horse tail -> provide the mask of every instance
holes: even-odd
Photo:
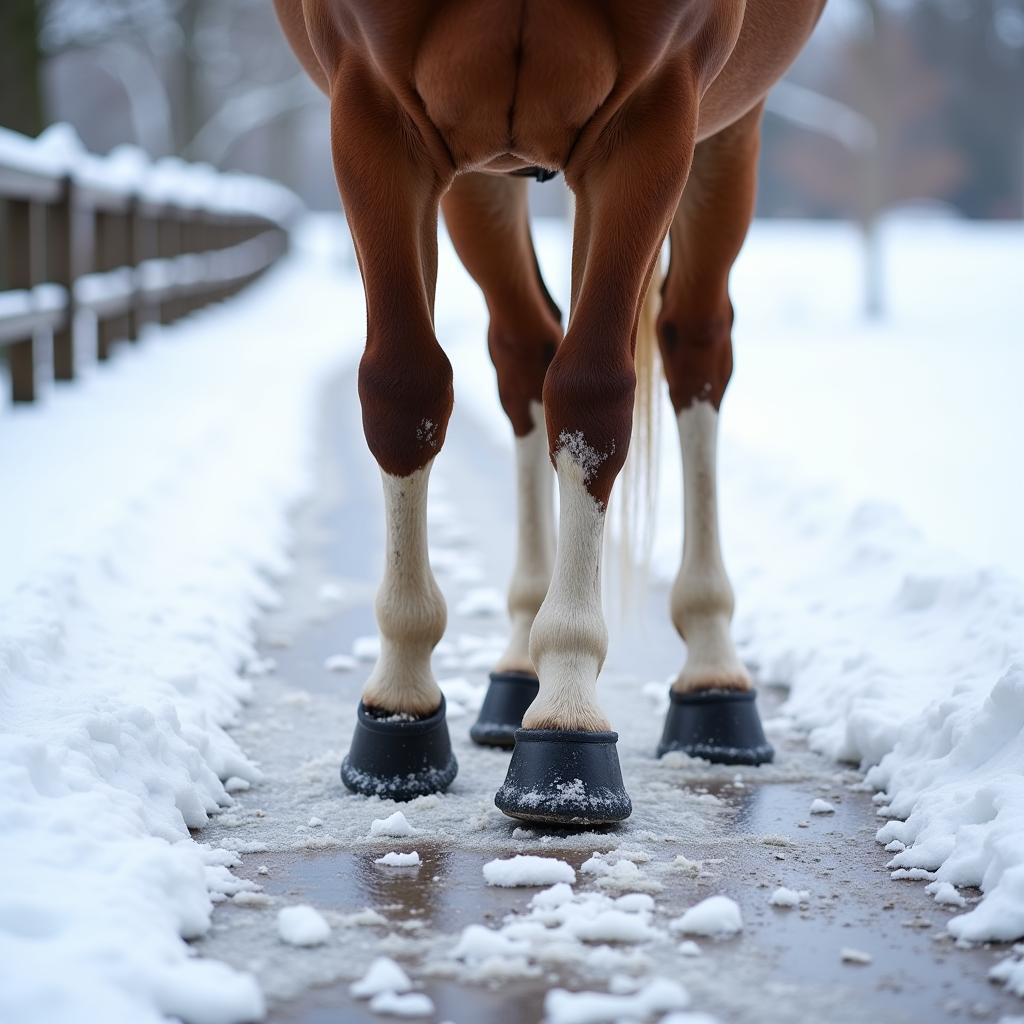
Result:
[[[637,603],[627,599],[646,581],[653,544],[658,483],[659,438],[659,365],[656,325],[661,303],[662,267],[659,252],[638,318],[634,360],[636,387],[630,448],[613,505],[617,507],[618,530],[611,530],[618,547],[623,609]]]

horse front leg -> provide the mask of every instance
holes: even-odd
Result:
[[[469,735],[479,745],[511,748],[525,711],[538,693],[537,677],[529,651],[530,631],[549,584],[555,550],[554,533],[553,471],[549,460],[542,402],[543,379],[562,336],[560,316],[543,283],[530,236],[526,179],[474,173],[459,175],[444,198],[443,207],[449,233],[462,262],[482,290],[489,310],[488,348],[496,371],[499,395],[515,437],[516,485],[516,555],[508,590],[509,640],[492,673],[485,699]]]
[[[625,460],[629,444],[636,377],[633,362],[638,315],[653,264],[677,206],[692,156],[696,121],[696,91],[684,69],[673,69],[648,86],[567,170],[567,179],[577,195],[577,223],[574,241],[574,304],[568,330],[548,371],[543,394],[550,456],[556,470],[560,500],[558,544],[552,582],[532,628],[530,652],[539,677],[539,694],[524,717],[506,780],[495,800],[500,809],[516,818],[593,825],[621,820],[632,811],[622,780],[616,749],[617,736],[596,700],[596,684],[609,643],[601,605],[601,554],[606,512],[612,485]]]
[[[339,74],[331,96],[335,167],[365,286],[368,337],[357,375],[366,441],[381,470],[386,521],[385,569],[375,605],[381,641],[380,656],[363,689],[352,746],[342,765],[342,779],[351,790],[401,800],[445,789],[458,771],[448,737],[443,697],[431,671],[431,654],[446,627],[446,608],[428,559],[426,510],[429,470],[443,443],[453,401],[451,367],[434,334],[432,316],[436,269],[436,231],[438,202],[444,183],[395,105],[375,87],[372,77],[357,67]]]

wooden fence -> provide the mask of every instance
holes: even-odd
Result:
[[[145,189],[141,180],[127,186],[115,175],[105,184],[92,156],[93,172],[86,178],[9,158],[0,146],[0,224],[4,241],[0,255],[0,358],[6,354],[14,403],[34,402],[38,389],[38,367],[52,338],[52,376],[66,382],[76,376],[76,363],[93,343],[98,361],[108,360],[115,342],[137,342],[146,323],[169,324],[201,306],[233,295],[269,268],[288,248],[287,216],[236,204],[202,200],[202,189],[185,189],[182,199]]]

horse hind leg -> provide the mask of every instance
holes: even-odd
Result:
[[[671,256],[658,323],[659,343],[679,431],[684,477],[684,540],[682,562],[670,594],[671,619],[688,646],[685,663],[671,689],[671,703],[658,755],[675,750],[725,763],[759,763],[772,758],[758,718],[750,676],[738,656],[730,629],[735,600],[722,555],[718,519],[717,478],[717,441],[719,410],[732,371],[732,308],[728,293],[728,276],[744,240],[753,213],[760,118],[759,107],[728,129],[697,146],[692,171],[670,232]]]
[[[525,710],[537,694],[537,677],[529,650],[529,637],[536,615],[547,592],[554,558],[553,473],[549,459],[542,400],[543,381],[561,336],[560,313],[548,295],[539,272],[529,230],[526,180],[473,173],[458,176],[442,203],[450,236],[462,261],[483,292],[489,309],[488,348],[496,370],[500,399],[514,432],[517,491],[517,536],[514,566],[508,590],[509,641],[494,669],[480,715],[471,730],[472,740],[484,746],[512,747]]]
[[[447,625],[445,604],[430,567],[427,549],[426,497],[430,468],[442,445],[452,405],[452,369],[433,332],[432,311],[436,272],[436,222],[442,179],[420,154],[405,145],[401,117],[379,94],[367,76],[355,70],[339,77],[331,96],[335,165],[363,277],[367,311],[367,341],[357,374],[365,437],[381,469],[387,530],[385,569],[375,606],[381,639],[381,653],[362,693],[352,745],[342,765],[342,779],[349,788],[364,794],[404,800],[447,788],[458,769],[450,745],[443,697],[430,668],[431,653]]]

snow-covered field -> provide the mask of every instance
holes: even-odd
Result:
[[[252,978],[191,955],[183,940],[208,929],[212,900],[239,890],[230,855],[195,843],[188,833],[260,773],[226,731],[251,691],[254,621],[275,596],[271,578],[288,567],[288,508],[309,486],[317,392],[329,374],[357,358],[364,327],[353,265],[324,241],[345,231],[333,217],[309,226],[303,248],[242,297],[167,330],[31,409],[5,410],[0,418],[0,527],[6,540],[0,572],[0,989],[0,1018],[21,1021],[157,1020],[230,1021],[259,1015],[262,998]],[[1024,564],[1019,444],[1024,420],[1016,395],[1024,365],[1019,336],[1024,297],[1012,274],[1024,249],[1022,229],[921,223],[896,225],[889,235],[891,317],[878,327],[858,318],[859,270],[854,236],[840,225],[757,225],[735,276],[738,370],[724,408],[722,488],[726,556],[738,594],[738,634],[761,679],[792,685],[787,713],[823,752],[866,765],[887,821],[879,836],[894,852],[893,869],[921,868],[929,882],[982,885],[986,898],[949,927],[967,940],[1024,936]],[[443,245],[437,329],[456,366],[456,397],[508,441],[484,347],[482,304]],[[654,572],[674,574],[681,528],[678,455],[665,418]],[[538,233],[551,287],[561,298],[567,289],[568,246],[564,227],[545,224]],[[306,942],[320,925],[300,919],[281,928]]]

